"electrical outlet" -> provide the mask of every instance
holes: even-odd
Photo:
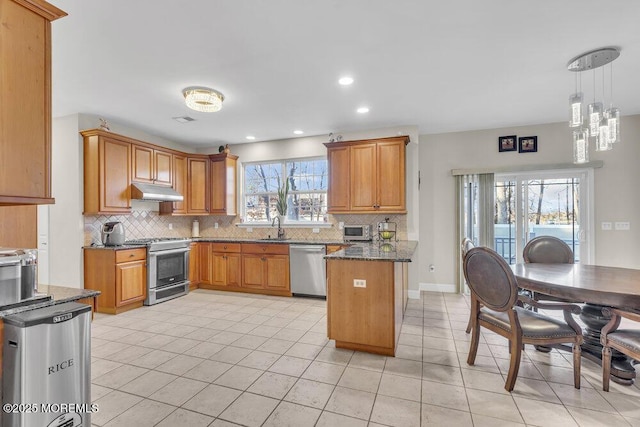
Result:
[[[601,230],[605,231],[612,230],[612,223],[610,222],[601,222]]]
[[[366,288],[366,280],[360,279],[354,279],[353,283],[354,287]]]
[[[215,222],[214,225],[214,229],[218,229],[219,227],[219,226],[218,222]]]
[[[630,230],[630,223],[628,222],[615,222],[614,226],[615,230],[626,231]]]
[[[338,225],[339,230],[343,230],[344,228],[344,222],[339,222]]]
[[[312,231],[312,233],[319,233],[320,231],[320,229],[318,228],[313,228]]]
[[[253,232],[253,228],[252,227],[249,227],[245,230],[249,233],[252,233]]]
[[[173,230],[173,224],[171,223],[168,224],[168,229],[171,230]]]

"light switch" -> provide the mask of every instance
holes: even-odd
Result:
[[[630,230],[630,223],[628,222],[615,222],[614,226],[615,230],[626,231]]]
[[[601,222],[601,229],[605,231],[612,230],[612,223],[610,222]]]
[[[320,229],[318,228],[313,228],[312,231],[314,233],[319,233],[320,231]]]
[[[353,284],[354,282],[354,287],[366,288],[366,280],[360,279],[354,279]]]

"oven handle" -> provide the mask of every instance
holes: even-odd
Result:
[[[164,250],[152,252],[149,252],[149,256],[166,255],[174,254],[179,253],[186,253],[190,252],[190,248],[180,248],[178,249]]]
[[[163,291],[173,289],[179,287],[189,286],[190,285],[190,281],[183,281],[176,284],[173,284],[169,286],[165,286],[160,288],[153,288],[149,289],[149,292],[158,293],[156,292]]]

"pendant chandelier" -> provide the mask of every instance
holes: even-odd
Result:
[[[582,54],[570,60],[567,66],[569,71],[576,72],[575,81],[575,91],[569,98],[570,117],[568,126],[573,129],[573,155],[574,163],[589,163],[589,148],[590,142],[594,143],[597,151],[604,151],[611,150],[615,143],[620,142],[620,110],[613,106],[613,78],[612,61],[619,57],[620,51],[616,48],[602,48]],[[592,102],[585,105],[586,100],[582,88],[582,72],[591,70],[593,75],[593,91]],[[609,68],[609,108],[605,108],[605,72],[604,65],[611,64]],[[596,68],[601,68],[601,76],[602,86],[601,91],[596,91]],[[598,100],[597,95],[602,95]]]

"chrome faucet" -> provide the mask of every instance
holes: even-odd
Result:
[[[277,219],[278,224],[277,237],[279,239],[284,239],[285,235],[285,231],[281,226],[280,218],[279,216],[275,216],[272,222],[272,227],[273,227]]]

